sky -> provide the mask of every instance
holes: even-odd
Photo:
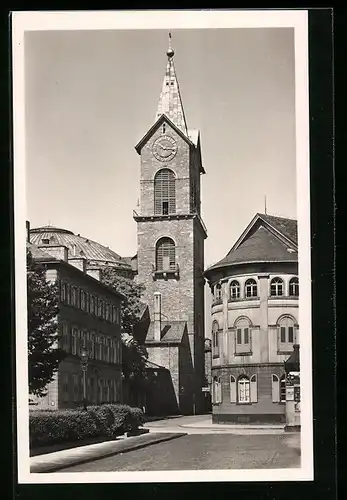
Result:
[[[136,223],[131,216],[139,197],[140,159],[134,147],[153,124],[167,61],[168,31],[154,30],[74,31],[49,31],[29,32],[25,33],[25,115],[27,216],[32,228],[48,224],[70,230],[108,246],[123,257],[136,254]],[[175,66],[188,128],[200,130],[203,166],[206,172],[202,177],[202,216],[208,232],[205,248],[205,268],[223,258],[257,212],[264,212],[265,196],[268,214],[296,218],[295,111],[295,85],[294,30],[290,28],[199,29],[172,30],[172,46],[175,51]]]

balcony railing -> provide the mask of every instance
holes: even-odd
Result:
[[[154,280],[157,279],[168,279],[170,278],[179,279],[180,273],[180,269],[178,263],[176,263],[175,266],[170,267],[166,269],[157,269],[152,263],[152,276]]]

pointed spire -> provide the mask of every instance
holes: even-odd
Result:
[[[188,131],[186,122],[181,98],[173,60],[174,55],[174,51],[171,46],[171,33],[169,33],[169,47],[166,54],[168,58],[166,70],[163,82],[162,90],[160,95],[155,122],[163,113],[188,137]]]

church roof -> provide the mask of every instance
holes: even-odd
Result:
[[[188,137],[188,131],[181,97],[173,59],[174,55],[174,52],[169,45],[167,53],[168,59],[159,100],[155,119],[155,123],[164,114]]]
[[[209,271],[215,269],[243,263],[286,262],[297,262],[298,258],[297,235],[297,220],[266,215],[262,214],[257,214],[238,240],[223,259],[207,269],[207,276]]]
[[[68,258],[83,256],[91,263],[96,265],[106,263],[132,271],[130,263],[115,252],[109,248],[101,244],[68,230],[51,226],[43,226],[41,227],[30,229],[30,242],[36,245],[46,245],[45,252],[49,253],[49,244],[56,245],[65,245],[68,249]]]
[[[186,329],[186,321],[161,321],[161,342],[166,343],[181,343],[184,334]],[[157,342],[154,337],[154,323],[151,321],[148,331],[146,339],[146,343]]]

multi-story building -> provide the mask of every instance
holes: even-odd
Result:
[[[284,363],[292,353],[294,345],[299,343],[298,302],[299,291],[298,270],[297,220],[261,214],[257,214],[225,257],[204,272],[213,294],[212,312],[212,388],[213,422],[260,423],[285,422],[286,383]]]
[[[81,404],[85,396],[88,403],[98,404],[102,402],[122,402],[122,360],[120,308],[123,296],[100,282],[100,269],[95,267],[88,268],[86,258],[81,255],[68,257],[68,248],[55,242],[44,241],[40,246],[31,243],[28,230],[27,247],[35,260],[45,267],[47,280],[59,283],[59,310],[57,319],[60,336],[61,347],[67,354],[61,363],[53,381],[49,384],[47,395],[42,398],[32,398],[35,405],[40,407],[61,408],[74,407]],[[81,361],[84,353],[88,356],[85,377],[83,373]]]
[[[204,383],[204,243],[207,233],[201,217],[200,184],[200,175],[204,173],[202,163],[199,131],[188,130],[174,65],[174,52],[170,47],[167,53],[167,65],[154,124],[135,147],[141,159],[140,190],[140,206],[134,212],[134,218],[137,223],[138,250],[137,255],[137,280],[146,284],[144,300],[149,306],[151,322],[146,339],[146,345],[150,361],[170,370],[172,381],[172,410],[186,413],[201,412],[204,407],[204,396],[202,390]]]

